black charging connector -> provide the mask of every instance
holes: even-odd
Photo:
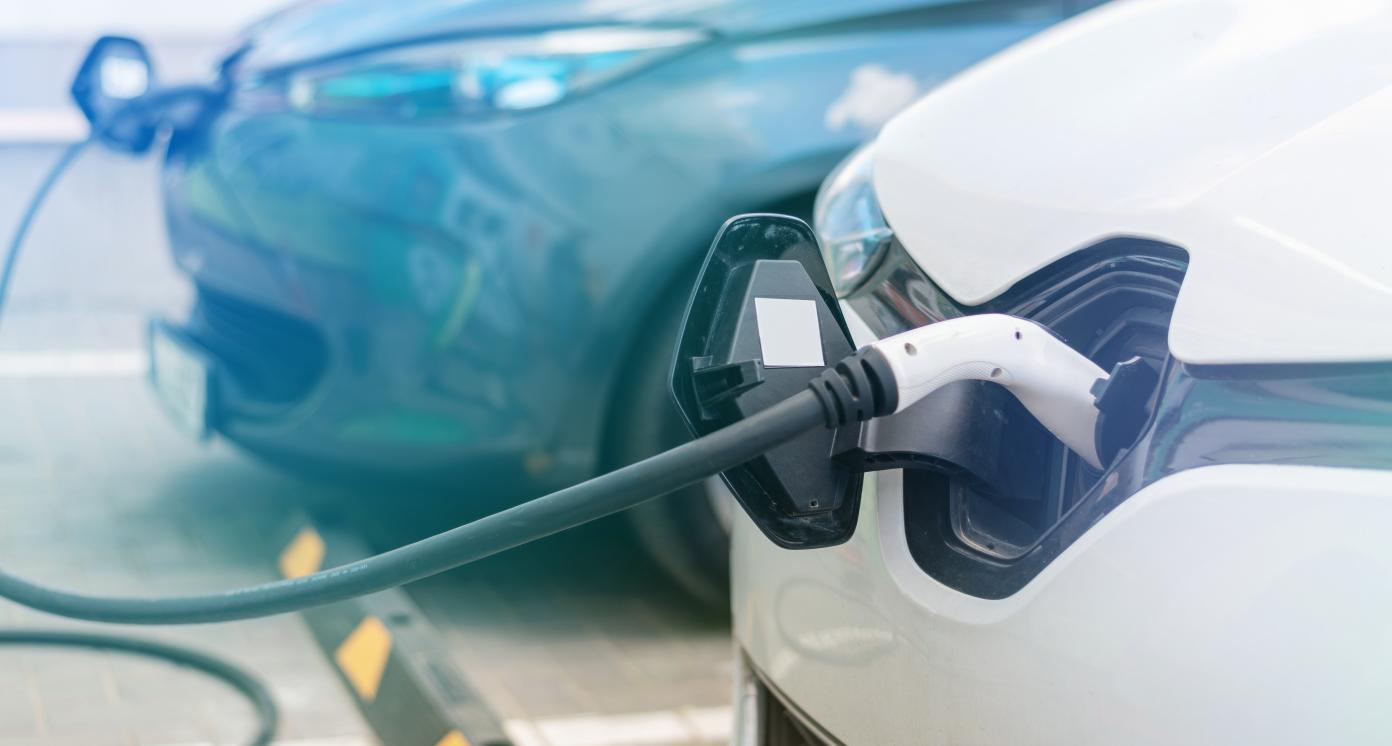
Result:
[[[822,402],[827,414],[827,427],[833,429],[891,414],[898,408],[899,395],[890,364],[881,351],[872,347],[865,347],[848,356],[825,370],[811,381],[809,386]]]

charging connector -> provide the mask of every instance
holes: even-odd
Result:
[[[1010,391],[1043,426],[1094,467],[1102,467],[1096,444],[1098,411],[1093,390],[1095,383],[1109,379],[1106,372],[1043,327],[1029,320],[1001,314],[982,314],[946,320],[886,338],[870,346],[885,358],[882,367],[891,370],[899,396],[894,412],[902,411],[948,383],[965,379],[995,382]]]
[[[1094,389],[1109,378],[1106,372],[1039,325],[1025,319],[999,314],[982,314],[943,321],[883,339],[852,354],[816,377],[811,385],[827,413],[827,426],[833,428],[901,412],[949,383],[970,379],[997,383],[1012,393],[1049,431],[1096,468],[1101,466],[1095,441],[1099,413]]]

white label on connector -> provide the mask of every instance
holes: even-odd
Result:
[[[763,365],[767,367],[823,367],[824,362],[817,307],[815,301],[807,300],[755,297],[755,308]]]

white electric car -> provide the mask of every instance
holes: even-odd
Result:
[[[828,180],[819,199],[816,227],[857,343],[961,315],[996,311],[1035,319],[1105,369],[1136,357],[1156,374],[1139,435],[1098,470],[1071,453],[991,383],[957,383],[956,402],[926,434],[924,468],[867,474],[855,534],[840,546],[796,552],[774,546],[741,514],[736,519],[733,565],[734,628],[742,660],[735,735],[737,744],[1077,744],[1389,743],[1392,732],[1392,4],[1377,0],[1134,1],[1101,7],[975,67],[906,110]]]

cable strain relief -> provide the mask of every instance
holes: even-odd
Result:
[[[823,406],[826,427],[834,429],[852,422],[860,422],[893,413],[898,407],[898,389],[889,362],[877,348],[868,345],[826,369],[808,384]]]

